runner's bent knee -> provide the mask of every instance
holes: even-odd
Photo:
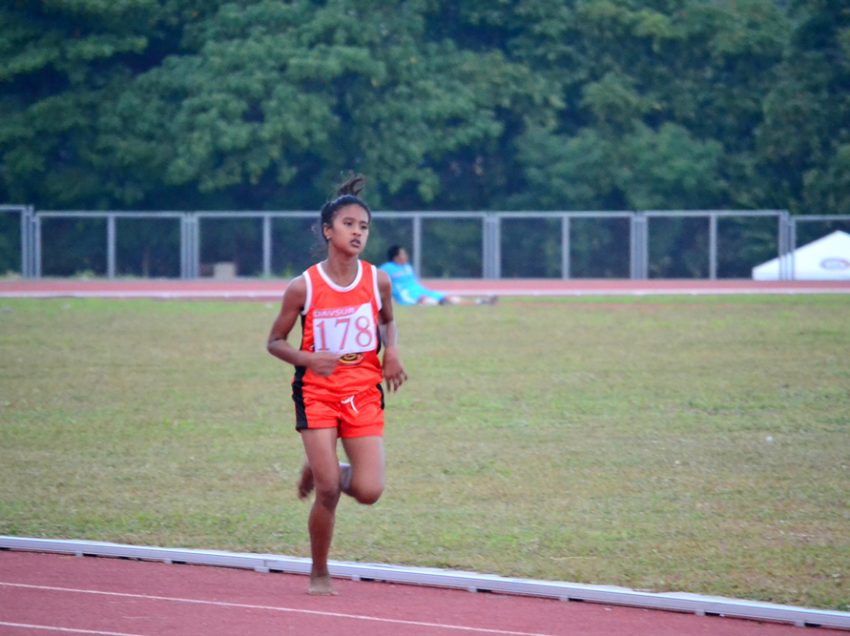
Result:
[[[340,497],[341,493],[338,476],[334,479],[317,479],[315,482],[315,493],[316,501],[326,507],[331,508],[335,507]]]
[[[352,487],[352,495],[358,503],[366,505],[371,505],[377,502],[381,497],[383,490],[383,486],[371,486],[363,488]]]

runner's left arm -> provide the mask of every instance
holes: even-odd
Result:
[[[379,316],[379,330],[384,348],[383,365],[383,375],[388,389],[392,392],[397,390],[408,378],[398,353],[398,336],[397,327],[394,319],[392,301],[392,286],[389,276],[384,271],[378,271],[378,285],[382,304]]]

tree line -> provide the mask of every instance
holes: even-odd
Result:
[[[829,0],[437,0],[7,0],[0,9],[0,202],[32,204],[41,209],[318,209],[348,169],[368,175],[367,200],[378,210],[453,210],[789,209],[794,214],[850,213],[850,6]]]

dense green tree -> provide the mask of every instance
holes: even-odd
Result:
[[[475,0],[458,4],[444,0],[122,0],[10,0],[0,7],[0,200],[44,208],[247,209],[316,209],[345,170],[359,170],[370,176],[369,199],[377,208],[477,210],[520,209],[553,210],[600,209],[789,208],[796,213],[848,213],[850,204],[850,10],[843,3],[819,0]],[[684,230],[671,226],[670,246],[684,240]],[[613,230],[591,241],[614,241]]]
[[[130,80],[133,72],[126,60],[144,51],[148,45],[156,3],[152,0],[139,0],[116,3],[87,0],[72,3],[46,0],[42,2],[9,2],[0,9],[0,173],[4,198],[52,207],[69,205],[98,206],[110,200],[112,193],[104,188],[101,173],[110,169],[96,151],[99,113]]]
[[[770,70],[781,58],[788,22],[776,4],[767,0],[735,3],[667,2],[576,2],[570,13],[562,13],[561,29],[532,29],[531,34],[551,34],[552,40],[572,42],[572,47],[524,35],[515,41],[516,54],[539,68],[550,58],[554,68],[579,67],[559,77],[553,70],[551,83],[562,90],[557,103],[566,105],[540,126],[529,126],[517,139],[519,164],[529,177],[529,192],[519,195],[551,206],[560,198],[562,207],[607,208],[747,207],[760,205],[747,194],[755,131],[760,119],[760,104],[772,81]]]
[[[839,2],[750,0],[705,3],[695,0],[522,0],[455,4],[438,0],[412,0],[388,3],[371,0],[241,0],[99,1],[17,0],[0,9],[0,178],[3,198],[50,207],[314,207],[343,169],[358,169],[372,175],[376,205],[410,208],[495,209],[510,207],[558,208],[760,206],[841,211],[847,204],[848,14]]]
[[[783,60],[776,74],[777,82],[765,98],[763,119],[757,130],[759,145],[758,159],[770,191],[765,194],[772,205],[789,208],[797,213],[850,213],[850,94],[850,8],[844,3],[825,0],[802,0],[793,4],[795,25]]]
[[[508,64],[498,50],[480,56],[458,48],[449,40],[423,37],[429,2],[387,3],[341,0],[323,4],[267,0],[244,5],[228,4],[186,29],[184,53],[167,57],[161,65],[136,78],[108,123],[113,133],[105,146],[118,149],[112,161],[130,173],[141,164],[145,175],[159,174],[166,187],[196,186],[202,193],[230,191],[242,207],[314,207],[343,170],[353,168],[374,176],[376,187],[370,194],[376,205],[399,198],[416,205],[430,204],[441,190],[437,167],[443,160],[498,139],[504,128],[495,112],[523,87],[515,85],[521,70]]]

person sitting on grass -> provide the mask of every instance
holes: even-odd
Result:
[[[466,299],[426,288],[419,280],[409,260],[408,254],[404,248],[398,245],[393,245],[388,249],[386,262],[379,268],[389,275],[392,285],[392,295],[396,303],[400,305],[419,305],[470,304],[492,304],[497,300],[496,296],[481,298]]]

